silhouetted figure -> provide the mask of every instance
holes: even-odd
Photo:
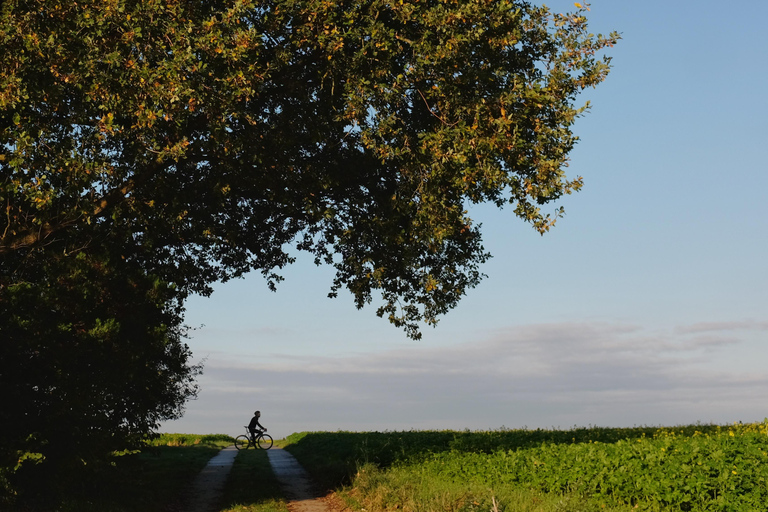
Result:
[[[256,434],[259,433],[266,432],[267,428],[263,426],[259,423],[259,419],[261,414],[258,410],[254,412],[254,417],[250,421],[248,428],[253,438],[255,438]]]

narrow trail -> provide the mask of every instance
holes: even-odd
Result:
[[[186,512],[217,512],[224,486],[238,451],[233,445],[222,450],[210,460],[194,481],[187,499]]]
[[[280,448],[272,448],[267,452],[273,471],[281,486],[286,497],[289,501],[289,509],[293,512],[332,512],[318,491],[316,486],[306,471],[290,453]]]

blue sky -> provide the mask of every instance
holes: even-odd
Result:
[[[182,419],[162,424],[161,431],[238,434],[256,408],[262,410],[262,421],[278,438],[300,430],[393,430],[417,428],[491,429],[495,428],[650,425],[707,422],[759,421],[768,416],[768,233],[766,149],[768,145],[767,2],[757,1],[717,2],[594,0],[589,18],[592,32],[621,31],[623,39],[611,52],[614,68],[605,83],[583,95],[594,107],[574,128],[581,140],[573,153],[569,174],[584,176],[585,189],[564,201],[566,216],[543,238],[509,211],[479,206],[472,217],[483,223],[485,245],[495,257],[482,269],[489,276],[417,343],[375,315],[373,307],[356,311],[349,295],[326,299],[333,273],[302,258],[284,273],[286,280],[271,294],[259,274],[218,286],[212,297],[189,300],[186,321],[197,328],[188,342],[197,359],[207,358],[201,393]],[[555,11],[572,10],[573,2],[548,2]]]

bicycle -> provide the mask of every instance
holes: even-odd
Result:
[[[246,435],[240,435],[235,438],[235,447],[239,450],[246,449],[253,445],[256,448],[267,450],[271,448],[273,444],[273,440],[271,436],[262,431],[260,431],[252,436],[247,426],[245,426],[247,433]]]

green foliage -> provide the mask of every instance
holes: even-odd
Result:
[[[225,434],[214,434],[202,435],[190,434],[168,433],[164,433],[152,437],[144,442],[149,446],[191,446],[202,445],[223,448],[234,444],[234,438]]]
[[[0,487],[45,476],[66,486],[66,478],[113,452],[134,447],[163,420],[176,417],[197,390],[182,327],[183,303],[190,293],[210,294],[212,283],[259,270],[272,288],[295,250],[307,251],[337,270],[330,295],[346,287],[360,308],[382,295],[377,313],[418,339],[420,321],[433,324],[481,279],[480,266],[487,258],[479,227],[466,214],[468,204],[491,201],[545,233],[562,212],[543,213],[540,208],[581,187],[581,178],[564,175],[575,140],[571,125],[585,108],[576,104],[577,93],[605,79],[610,59],[595,56],[619,38],[588,33],[584,7],[571,14],[556,14],[523,0],[420,1],[358,0],[92,1],[10,0],[0,3],[0,331],[0,391],[12,400],[0,410]]]
[[[0,18],[0,194],[6,213],[0,221],[0,250],[5,284],[22,281],[37,258],[76,253],[104,243],[115,246],[119,256],[138,262],[147,273],[186,292],[210,293],[210,283],[256,269],[276,281],[274,272],[291,261],[289,247],[306,250],[337,268],[332,294],[346,286],[361,308],[379,291],[385,300],[378,312],[417,337],[420,318],[432,324],[480,280],[479,266],[486,258],[478,228],[465,213],[466,204],[486,201],[512,205],[514,214],[544,233],[557,219],[538,208],[581,187],[581,177],[567,178],[563,172],[576,139],[570,128],[584,107],[574,105],[578,92],[604,80],[610,62],[595,55],[618,39],[588,33],[584,8],[572,14],[556,14],[522,0],[449,2],[419,2],[299,0],[200,2],[132,2],[121,0],[70,3],[16,0],[4,3]]]
[[[91,467],[105,464],[110,452],[139,448],[144,437],[164,419],[179,417],[186,400],[196,394],[194,378],[199,369],[188,364],[190,353],[182,338],[180,319],[169,303],[173,290],[143,273],[135,264],[80,252],[77,256],[40,260],[37,268],[26,273],[28,280],[0,289],[0,384],[6,398],[0,411],[0,464],[5,491],[0,490],[0,502],[14,492],[37,492],[37,482],[47,480],[46,492],[54,494],[88,477]]]
[[[520,450],[547,444],[574,444],[595,442],[614,443],[620,440],[651,437],[663,430],[655,427],[643,427],[616,429],[596,427],[584,428],[575,428],[566,431],[541,429],[531,430],[498,430],[482,432],[456,431],[363,432],[304,432],[292,434],[285,439],[285,448],[310,466],[320,468],[315,475],[325,487],[330,488],[349,482],[360,464],[371,463],[385,468],[404,460],[411,460],[437,453],[450,452],[463,452],[489,454],[502,450]],[[677,428],[691,436],[694,432],[717,431],[720,427],[712,425],[694,425]]]
[[[364,510],[372,512],[399,510],[406,512],[418,512],[426,510],[439,510],[445,512],[485,512],[492,511],[537,512],[628,512],[634,510],[632,506],[600,503],[590,497],[573,493],[549,493],[534,489],[516,486],[490,487],[484,483],[473,481],[450,480],[431,475],[424,476],[415,474],[410,468],[394,467],[384,470],[371,464],[361,466],[355,477],[354,486],[341,490],[336,494],[353,510]]]
[[[735,511],[758,510],[768,501],[768,453],[765,448],[768,430],[768,420],[763,423],[727,427],[697,425],[670,428],[594,429],[477,432],[321,433],[298,435],[288,447],[314,475],[336,474],[325,482],[337,486],[338,479],[346,477],[357,488],[361,464],[370,463],[375,468],[386,468],[398,474],[397,479],[415,482],[444,482],[491,489],[498,496],[507,490],[522,488],[550,494],[588,497],[591,502],[611,507],[629,505],[645,510]]]

